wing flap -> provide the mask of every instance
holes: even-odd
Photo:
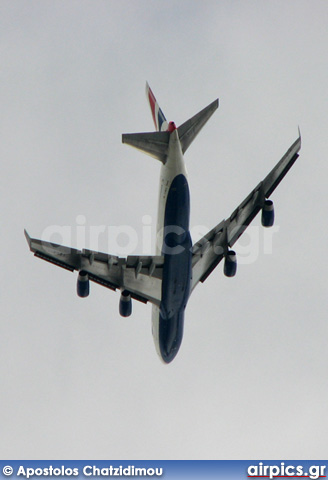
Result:
[[[74,271],[74,267],[65,263],[50,257],[46,255],[39,252],[35,252],[34,256],[42,259],[48,262],[58,266],[64,269],[68,270],[72,272]]]

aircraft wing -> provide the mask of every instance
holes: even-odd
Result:
[[[261,209],[263,208],[265,200],[269,197],[298,158],[298,153],[301,147],[301,138],[299,134],[299,137],[292,145],[282,158],[272,170],[254,189],[234,211],[228,219],[221,222],[210,231],[200,240],[193,247],[192,270],[192,281],[191,290],[193,290],[199,281],[204,282],[226,254],[229,248],[232,247]]]
[[[31,250],[35,256],[47,261],[58,266],[73,272],[74,270],[87,272],[90,280],[94,282],[102,285],[112,290],[121,289],[125,289],[130,292],[131,297],[144,303],[150,302],[159,306],[161,299],[162,272],[164,259],[160,256],[129,256],[125,258],[120,257],[90,250],[80,250],[31,238],[25,230],[25,235]]]

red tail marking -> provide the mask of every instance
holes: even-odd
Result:
[[[174,122],[170,121],[172,122],[169,122],[168,128],[167,131],[171,133],[177,128]]]
[[[148,96],[149,98],[149,102],[150,102],[153,119],[155,126],[157,129],[156,115],[155,110],[156,100],[153,93],[151,89],[149,88]]]

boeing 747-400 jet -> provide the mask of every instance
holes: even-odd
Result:
[[[38,257],[70,271],[78,270],[77,293],[80,297],[87,297],[89,293],[89,282],[93,281],[112,290],[120,290],[119,312],[124,317],[128,317],[132,311],[132,299],[152,304],[152,332],[157,352],[163,363],[170,363],[178,353],[183,336],[185,309],[190,295],[199,282],[204,282],[219,263],[224,260],[224,274],[228,277],[234,277],[237,267],[236,254],[231,248],[260,211],[264,228],[274,224],[274,208],[270,196],[296,160],[301,146],[300,135],[273,169],[252,191],[227,219],[223,220],[193,245],[189,228],[190,202],[188,182],[184,158],[184,154],[202,128],[218,107],[218,99],[178,127],[172,122],[168,122],[158,104],[151,89],[147,83],[146,91],[156,131],[148,133],[122,134],[122,141],[152,156],[161,163],[157,230],[160,248],[154,256],[129,256],[125,258],[90,250],[79,250],[31,238],[25,231],[30,250]]]

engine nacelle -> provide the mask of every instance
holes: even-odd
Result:
[[[263,205],[262,212],[261,220],[263,228],[264,227],[272,227],[274,223],[274,206],[272,201],[270,200],[265,200],[264,207]]]
[[[225,257],[224,266],[224,275],[228,277],[232,277],[235,276],[237,269],[237,263],[236,252],[231,250],[229,251],[228,251]]]
[[[122,290],[119,305],[119,312],[121,316],[126,317],[130,316],[132,312],[132,302],[130,293],[126,290]]]
[[[77,293],[79,297],[84,298],[88,296],[90,292],[89,279],[87,272],[81,270],[78,275],[77,284]]]

